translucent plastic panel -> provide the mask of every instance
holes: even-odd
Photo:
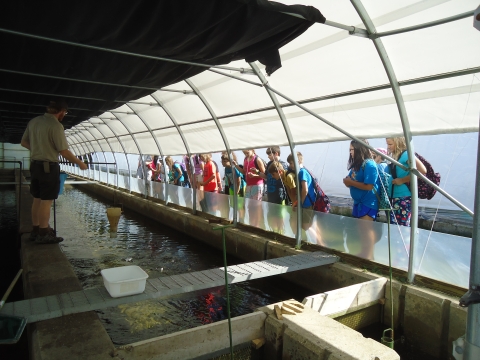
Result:
[[[312,6],[318,9],[328,20],[352,26],[363,27],[362,21],[349,0],[338,0],[334,1],[326,0],[304,0],[300,1],[296,0],[283,0],[279,2],[289,5],[299,4]],[[286,45],[281,50],[281,54],[284,49],[289,51],[292,48],[296,48],[305,45],[306,42],[311,42],[314,37],[318,40],[319,36],[308,33],[312,30],[317,31],[318,28],[322,33],[331,27],[321,24],[314,24],[303,34],[298,38]],[[341,31],[343,30],[335,29],[335,31]]]
[[[428,1],[392,2],[387,2],[379,0],[368,0],[362,2],[371,16],[378,32],[389,31],[426,23],[450,17],[459,14],[474,10],[478,5],[478,1],[474,0],[446,0]],[[382,16],[379,14],[386,14]]]
[[[89,149],[93,152],[99,152],[103,151],[103,150],[100,145],[99,145],[97,141],[91,141],[93,142],[89,143]]]
[[[145,180],[136,178],[131,178],[131,191],[137,193],[141,194],[145,194],[145,188],[146,190],[145,184]]]
[[[403,80],[475,67],[479,66],[480,52],[480,46],[472,46],[479,42],[479,33],[472,25],[472,18],[461,20],[429,28],[386,37],[382,39],[399,81]]]
[[[130,188],[130,179],[133,179],[129,177],[124,175],[120,175],[118,178],[118,184],[119,188],[121,188],[129,190]]]
[[[114,136],[114,134],[110,128],[110,127],[104,124],[103,121],[99,120],[95,121],[96,118],[92,118],[91,121],[94,122],[95,125],[97,130],[104,136],[102,137],[110,137]]]
[[[93,138],[98,139],[103,139],[104,137],[104,136],[96,127],[92,126],[91,125],[88,129],[88,131],[91,135]],[[86,123],[85,121],[84,123]]]
[[[204,122],[197,124],[188,125],[180,126],[183,132],[188,144],[190,148],[191,153],[200,153],[218,151],[225,151],[225,145],[221,137],[219,130],[213,121],[208,122]]]
[[[226,134],[232,149],[237,149],[256,148],[268,146],[273,144],[282,145],[289,144],[282,124],[276,111],[272,110],[229,118],[219,120]]]
[[[124,151],[121,145],[117,139],[118,138],[114,137],[108,139],[111,147],[112,147],[112,150],[110,151],[113,151],[117,153],[123,153]]]
[[[149,130],[147,128],[141,119],[136,115],[129,115],[117,114],[118,118],[122,121],[127,129],[132,133],[140,132]]]
[[[156,136],[165,155],[182,155],[186,153],[186,149],[184,144],[180,136],[175,128],[171,129],[159,130],[153,132],[155,137]]]
[[[186,207],[191,209],[193,205],[193,194],[192,189],[169,184],[167,186],[168,201],[175,204]]]
[[[150,133],[149,131],[148,133],[144,133],[135,135],[134,136],[137,141],[138,145],[140,146],[140,150],[142,154],[151,154],[149,155],[159,154],[160,152],[155,142],[155,140]]]
[[[420,242],[426,242],[427,246],[423,247],[424,251],[418,251],[415,256],[415,273],[422,275],[426,277],[436,279],[465,288],[469,286],[470,259],[471,255],[471,238],[453,236],[448,234],[432,233],[429,239],[428,232],[424,230],[420,230]]]
[[[153,197],[161,200],[165,200],[165,184],[160,182],[153,182],[151,185],[151,195],[149,195]]]
[[[279,70],[269,79],[269,83],[272,87],[297,100],[309,99],[315,97],[369,87],[376,85],[385,84],[389,82],[375,47],[371,41],[360,37],[350,36],[345,32],[338,32],[322,41],[316,41],[307,54],[302,54],[292,51],[282,58],[283,67]]]
[[[210,105],[217,116],[220,116],[265,107],[272,106],[272,102],[264,88],[247,83],[211,72],[204,72],[191,79],[195,84],[199,84],[199,89]],[[256,75],[243,75],[237,72],[231,72],[235,76],[259,83],[261,83]],[[250,70],[250,66],[246,62],[242,65]]]
[[[210,192],[206,192],[197,190],[197,209],[198,209],[205,213],[227,219],[232,219],[233,210],[230,203],[230,198],[228,195]]]
[[[123,147],[125,148],[125,152],[131,154],[139,154],[139,151],[137,145],[134,141],[130,135],[126,136],[123,136],[119,137],[119,139],[122,143]],[[123,150],[120,151],[123,152]]]
[[[128,134],[128,131],[122,123],[118,120],[105,120],[105,121],[110,129],[112,131],[117,135],[123,135]]]
[[[399,135],[403,133],[396,103],[391,90],[383,90],[313,103],[305,104],[307,108],[339,127],[358,137],[372,138],[395,134]],[[349,138],[329,126],[325,125],[322,121],[295,107],[289,107],[284,109],[296,142],[314,142],[343,140]]]
[[[478,131],[478,114],[480,110],[480,79],[477,74],[473,74],[464,76],[416,84],[402,87],[402,91],[411,123],[411,126],[414,133],[419,134],[423,132],[434,133],[444,133],[466,131]]]
[[[153,130],[164,127],[168,126],[172,126],[173,124],[169,117],[161,107],[157,106],[140,105],[132,104],[132,107],[138,114],[147,125]]]
[[[100,171],[100,181],[104,183],[108,183],[107,180],[107,172],[105,170],[107,169],[102,169],[104,170]]]
[[[94,140],[95,138],[89,131],[85,130],[81,127],[77,127],[79,128],[73,128],[74,130],[79,132],[83,142],[85,139],[90,140]]]
[[[388,266],[388,225],[384,223],[372,222],[331,214],[318,213],[311,210],[303,210],[302,235],[302,240],[383,264]],[[427,277],[454,284],[464,287],[468,286],[471,239],[440,233],[427,231],[420,229],[415,247],[414,271]],[[286,236],[295,237],[297,226],[296,214],[291,207],[268,203],[249,199],[245,199],[245,207],[239,211],[240,222],[266,230],[276,232]],[[407,271],[410,245],[410,228],[391,225],[391,245],[392,267]],[[210,205],[207,209],[210,214],[227,218],[225,209],[222,213]],[[217,195],[212,198],[218,201],[223,195]]]
[[[167,110],[179,124],[200,119],[210,118],[210,115],[201,101],[196,95],[192,94],[185,95],[187,94],[164,92],[156,92],[151,96],[159,101]]]
[[[97,141],[97,142],[103,151],[107,152],[111,152],[111,149],[107,141],[103,139],[101,139]]]

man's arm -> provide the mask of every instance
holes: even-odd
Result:
[[[67,160],[73,163],[78,165],[81,170],[86,170],[88,167],[85,163],[77,158],[72,152],[67,149],[66,149],[59,152],[61,156],[62,156]]]
[[[30,150],[30,143],[26,140],[22,140],[21,142],[21,146]]]

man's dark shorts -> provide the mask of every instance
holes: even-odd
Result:
[[[43,161],[37,161],[33,160],[30,167],[31,179],[30,192],[34,198],[39,198],[42,200],[52,200],[57,199],[60,187],[60,169],[59,164],[54,162],[50,162],[48,166],[49,166],[50,173],[45,173]]]

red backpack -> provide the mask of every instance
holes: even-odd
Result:
[[[319,184],[316,178],[309,170],[304,167],[304,168],[310,175],[314,184],[316,197],[314,203],[310,197],[310,200],[313,204],[313,210],[320,212],[327,213],[329,213],[330,207],[330,202],[328,196],[324,193]],[[308,192],[307,191],[307,196],[309,196]]]

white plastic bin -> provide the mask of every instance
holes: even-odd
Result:
[[[101,274],[103,278],[106,289],[112,297],[119,297],[142,293],[145,289],[146,281],[148,274],[138,266],[132,265],[131,266],[127,266],[112,268],[101,270]]]

